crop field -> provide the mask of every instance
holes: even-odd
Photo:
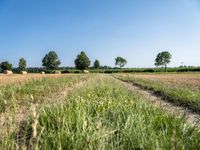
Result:
[[[117,77],[122,80],[124,81],[131,82],[136,85],[139,86],[144,89],[150,90],[157,94],[161,96],[165,99],[176,103],[187,107],[195,111],[200,111],[200,74],[193,74],[189,73],[191,74],[138,74],[130,75],[132,74],[124,75],[118,75]]]
[[[135,149],[154,150],[167,149],[171,150],[176,149],[200,149],[200,132],[199,125],[193,125],[188,123],[184,115],[177,115],[158,107],[154,106],[147,96],[138,90],[134,90],[134,86],[140,87],[142,91],[147,89],[158,93],[166,99],[178,104],[186,106],[197,111],[200,110],[200,96],[199,92],[200,78],[200,74],[117,74],[113,75],[97,74],[45,75],[36,75],[18,76],[0,76],[1,85],[0,88],[0,149],[65,149],[74,149],[78,150],[87,149],[103,149],[108,150],[113,149]]]
[[[11,84],[14,84],[26,81],[40,79],[44,78],[48,77],[46,78],[50,78],[53,77],[51,78],[61,77],[64,75],[60,74],[48,74],[44,75],[40,74],[32,74],[22,75],[24,76],[17,74],[8,75],[0,74],[0,86]]]

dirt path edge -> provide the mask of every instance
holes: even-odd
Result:
[[[153,106],[160,108],[168,112],[177,115],[175,116],[183,117],[183,116],[185,117],[187,122],[193,126],[200,126],[200,114],[197,112],[196,112],[189,108],[182,106],[181,106],[177,104],[172,102],[173,101],[168,101],[163,99],[162,96],[156,95],[153,91],[147,90],[146,90],[143,88],[132,83],[121,80],[117,78],[113,77],[114,78],[119,81],[130,90],[132,91],[136,91],[140,93],[146,97],[151,102]]]

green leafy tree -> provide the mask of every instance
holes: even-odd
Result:
[[[83,50],[78,56],[77,54],[77,57],[74,62],[75,62],[76,68],[80,70],[84,70],[88,68],[89,67],[91,62]]]
[[[21,71],[25,71],[26,70],[26,66],[27,64],[25,59],[24,58],[20,58],[19,61],[19,70]]]
[[[100,67],[100,63],[99,60],[96,59],[94,62],[93,68],[94,67],[96,69],[98,69]]]
[[[172,56],[168,51],[164,51],[160,53],[159,52],[155,60],[155,65],[158,66],[164,66],[165,68],[165,73],[167,69],[167,63],[168,65],[171,61]]]
[[[11,70],[12,68],[12,64],[11,64],[7,61],[3,61],[5,62],[2,62],[0,66],[2,70]]]
[[[127,60],[121,57],[117,57],[116,59],[115,57],[115,65],[120,67],[120,68],[124,67],[127,63]]]
[[[46,54],[42,61],[43,64],[41,64],[49,70],[53,70],[58,68],[61,63],[58,57],[58,56],[55,51],[51,51],[47,54]]]

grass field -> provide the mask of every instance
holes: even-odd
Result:
[[[0,74],[0,86],[4,86],[6,85],[19,83],[23,82],[24,83],[26,81],[35,80],[45,78],[56,78],[61,77],[66,75],[60,74],[25,74],[27,75],[14,74],[10,75]]]
[[[178,104],[183,105],[192,109],[195,111],[200,111],[200,74],[194,74],[188,73],[190,74],[135,74],[121,75],[117,75],[116,77],[122,80],[133,83],[138,86],[142,88],[147,89],[152,91],[156,94],[160,95],[165,99],[171,101],[172,101]]]
[[[198,126],[192,126],[188,124],[184,116],[177,116],[160,108],[154,107],[146,96],[137,91],[131,90],[120,81],[114,78],[110,75],[95,74],[89,75],[66,75],[43,78],[38,77],[33,80],[23,80],[27,82],[22,82],[14,84],[6,84],[0,87],[0,104],[1,112],[0,117],[1,121],[0,128],[0,149],[94,149],[146,149],[150,150],[161,149],[200,149],[200,131]],[[154,91],[154,87],[159,87],[163,86],[164,91],[168,91],[169,87],[178,89],[183,92],[184,103],[193,106],[191,102],[199,102],[191,96],[187,96],[186,89],[192,91],[194,95],[198,93],[198,82],[200,75],[196,74],[153,75],[141,75],[122,74],[114,76],[123,80],[137,84]],[[180,96],[174,95],[177,102],[181,102]]]

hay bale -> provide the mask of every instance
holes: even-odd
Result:
[[[54,74],[61,74],[61,71],[55,71]]]
[[[43,72],[42,70],[41,74],[45,74],[44,70]]]
[[[24,75],[29,73],[26,72],[28,71],[21,71],[20,73]]]
[[[83,73],[89,73],[89,70],[83,70]]]
[[[5,69],[4,74],[12,74],[14,73],[10,70],[6,70]]]

